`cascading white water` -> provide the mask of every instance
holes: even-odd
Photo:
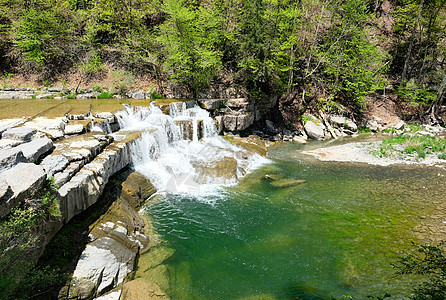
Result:
[[[235,184],[243,174],[266,160],[257,154],[252,154],[218,136],[215,124],[207,111],[196,106],[192,108],[187,108],[185,103],[177,102],[170,104],[170,115],[163,114],[159,107],[152,105],[148,107],[134,107],[124,106],[123,110],[117,114],[121,130],[141,131],[141,138],[134,143],[131,151],[133,167],[138,171],[146,175],[156,187],[158,191],[181,192],[196,194],[206,193],[218,186],[231,184]],[[224,169],[223,161],[235,169],[234,176],[219,176],[215,169]],[[193,127],[191,139],[184,139],[186,127]],[[199,124],[203,127],[199,130]]]

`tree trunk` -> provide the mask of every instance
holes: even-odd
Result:
[[[437,115],[437,111],[438,107],[442,105],[442,101],[444,92],[446,87],[446,75],[445,75],[441,84],[437,92],[437,97],[435,101],[433,102],[428,111],[427,114],[429,114],[431,121],[434,124],[443,123],[441,119],[439,119]]]
[[[409,45],[408,50],[405,61],[402,74],[402,78],[401,80],[402,82],[406,81],[407,73],[408,66],[409,62],[412,52],[414,41],[415,37],[416,29],[419,23],[421,18],[421,14],[424,2],[424,0],[421,0],[418,13],[417,20],[413,28]]]

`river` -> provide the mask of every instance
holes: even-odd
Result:
[[[199,197],[182,194],[165,194],[145,207],[164,241],[162,246],[173,249],[174,253],[165,263],[169,284],[169,293],[172,299],[323,299],[351,297],[364,300],[368,295],[379,296],[390,293],[393,299],[406,299],[412,290],[420,281],[416,277],[398,276],[393,266],[401,252],[413,248],[411,242],[418,243],[442,238],[442,233],[435,232],[446,220],[439,212],[443,205],[446,188],[444,181],[445,170],[433,167],[407,166],[373,166],[365,164],[322,162],[302,154],[303,150],[316,148],[318,141],[304,145],[286,143],[268,152],[270,162],[250,173],[236,186],[215,189],[214,193]],[[296,186],[276,188],[265,178],[266,174],[286,179],[301,179],[307,182]]]

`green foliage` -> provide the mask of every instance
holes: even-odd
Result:
[[[67,99],[75,99],[76,97],[76,95],[71,92],[67,95]]]
[[[332,22],[340,25],[330,27],[323,37],[323,41],[318,48],[315,55],[320,59],[323,68],[322,72],[327,76],[326,81],[329,85],[332,93],[339,98],[343,98],[356,104],[361,106],[366,96],[383,86],[384,83],[380,76],[386,71],[385,67],[386,53],[368,39],[366,29],[366,23],[370,18],[370,13],[367,7],[367,2],[363,0],[356,0],[352,1],[345,1],[337,8],[332,9],[334,13]]]
[[[113,94],[114,93],[104,92],[100,94],[96,97],[99,99],[113,99]]]
[[[0,222],[0,297],[7,300],[18,286],[18,284],[15,278],[22,276],[27,272],[32,265],[31,261],[23,260],[24,256],[29,254],[37,239],[33,234],[32,230],[39,219],[39,213],[35,208],[30,207],[23,209],[17,208],[12,211],[8,217]]]
[[[13,75],[13,74],[6,71],[4,71],[4,74],[0,77],[2,88],[3,89],[5,89],[7,86],[8,81]]]
[[[74,27],[73,21],[64,12],[64,7],[49,5],[41,7],[43,9],[32,9],[24,10],[22,15],[13,24],[12,32],[14,45],[20,49],[26,60],[42,65],[59,56],[63,56],[67,53],[65,47],[69,46],[71,31]]]
[[[184,0],[168,0],[164,2],[163,9],[167,15],[167,19],[163,24],[159,26],[159,35],[156,40],[162,44],[165,57],[164,67],[170,71],[170,78],[177,82],[183,82],[190,88],[195,91],[208,85],[209,81],[216,75],[221,66],[221,53],[215,46],[219,41],[221,35],[218,26],[220,19],[208,6],[198,6],[190,5]]]
[[[161,99],[164,97],[160,94],[158,94],[154,92],[151,93],[151,98],[154,99]]]
[[[446,160],[446,152],[442,152],[444,153],[440,153],[438,156],[439,160],[440,159]]]
[[[130,89],[133,85],[135,81],[135,77],[131,72],[124,70],[117,70],[112,73],[113,86],[119,93],[123,94],[126,90]]]
[[[408,154],[412,154],[417,153],[418,158],[424,159],[427,154],[442,152],[446,150],[446,140],[443,138],[439,138],[429,135],[399,135],[388,139],[384,139],[380,147],[380,152],[382,156],[395,155],[402,153]]]
[[[423,126],[420,125],[415,123],[410,124],[408,125],[410,129],[410,131],[415,133],[416,132],[423,130],[424,130]]]
[[[104,89],[103,88],[103,87],[98,84],[94,84],[92,87],[93,91],[100,93],[102,93]]]
[[[37,240],[36,229],[44,219],[61,217],[58,202],[56,196],[56,191],[58,187],[54,185],[54,179],[50,179],[45,185],[42,190],[42,195],[37,199],[30,199],[26,201],[23,207],[19,207],[12,210],[9,215],[0,221],[0,298],[4,299],[8,299],[19,286],[19,279],[29,272],[35,261],[34,253]]]
[[[402,255],[399,260],[394,266],[398,270],[399,274],[405,275],[408,274],[418,274],[425,275],[427,279],[423,284],[414,289],[411,299],[421,300],[434,299],[446,299],[446,259],[444,249],[445,243],[443,242],[436,246],[426,245],[419,245],[409,252]]]
[[[306,115],[302,115],[301,118],[302,121],[304,125],[309,121],[313,121],[312,117]]]
[[[358,133],[370,133],[373,131],[369,128],[365,127],[359,127],[357,130]]]
[[[422,105],[426,107],[429,104],[436,100],[436,91],[431,91],[427,89],[421,88],[416,84],[414,80],[410,80],[401,84],[398,88],[397,93],[402,100],[409,102],[414,106]]]
[[[102,72],[105,68],[103,64],[102,60],[98,54],[94,54],[96,55],[92,55],[88,61],[82,67],[86,74],[89,76]]]

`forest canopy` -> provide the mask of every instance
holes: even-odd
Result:
[[[87,78],[98,76],[109,66],[137,75],[149,75],[158,82],[167,79],[196,92],[216,80],[230,76],[233,81],[246,87],[254,97],[298,91],[317,94],[329,101],[348,101],[360,106],[366,96],[391,84],[396,86],[398,95],[413,102],[427,105],[443,98],[442,82],[446,82],[445,54],[446,50],[446,0],[353,0],[349,1],[327,0],[118,0],[0,0],[0,68],[3,74],[36,74],[41,81],[53,81],[74,70]]]

